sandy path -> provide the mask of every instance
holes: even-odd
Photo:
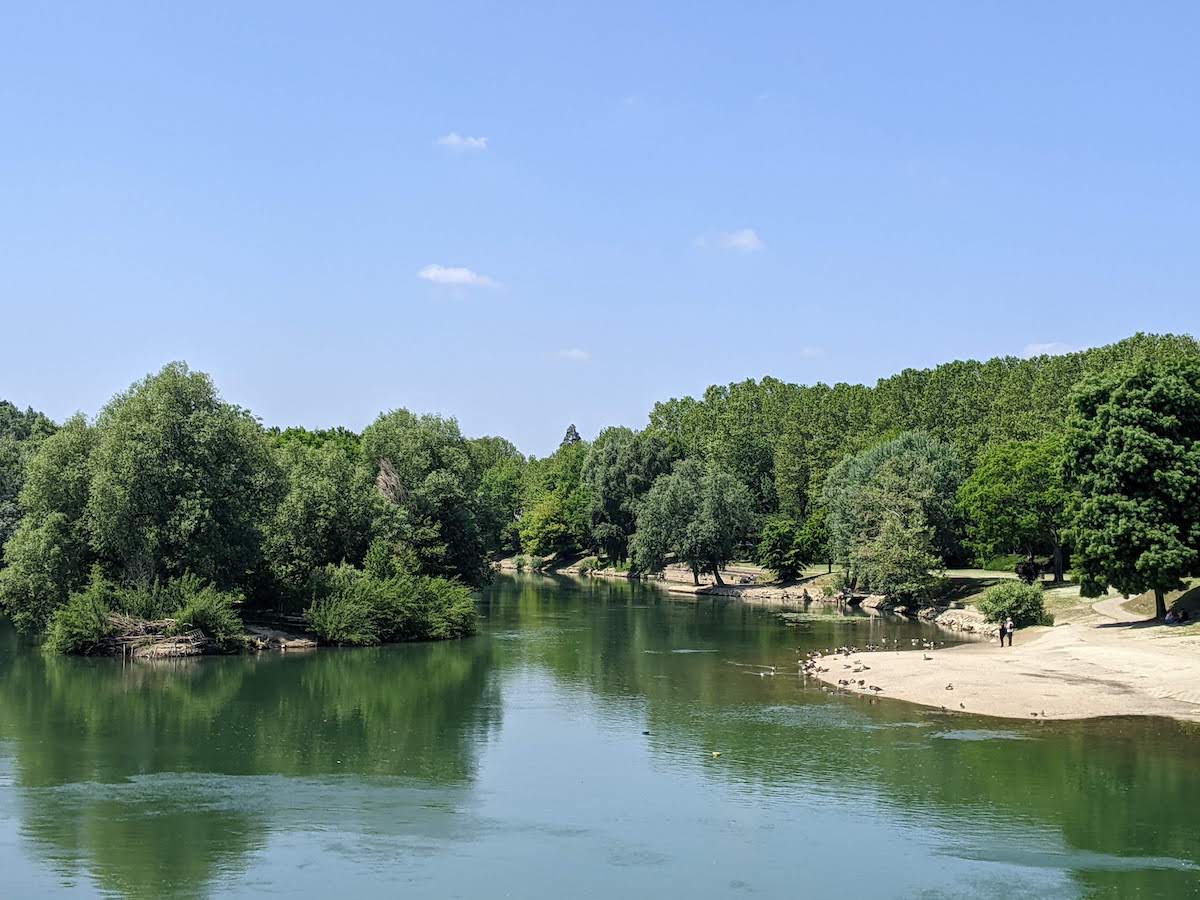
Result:
[[[1200,721],[1200,633],[1180,634],[1167,627],[1146,622],[1122,609],[1119,600],[1104,600],[1093,605],[1093,616],[1065,626],[1019,630],[1013,648],[980,643],[933,651],[884,651],[826,658],[827,671],[817,677],[835,686],[839,679],[864,679],[868,686],[852,690],[869,693],[872,684],[882,688],[881,696],[957,711],[1008,718],[1084,718],[1118,715],[1153,715]],[[852,676],[850,666],[860,662],[870,668]]]

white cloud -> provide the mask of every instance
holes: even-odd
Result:
[[[824,357],[826,352],[824,348],[815,346],[803,346],[794,351],[795,355],[803,359],[814,359]]]
[[[480,287],[497,287],[498,283],[486,276],[477,273],[466,267],[451,267],[434,264],[423,267],[416,276],[437,285]]]
[[[455,150],[474,151],[486,150],[488,145],[488,137],[478,137],[464,136],[453,131],[436,139],[435,144]]]
[[[563,359],[580,362],[585,362],[591,359],[591,353],[585,350],[578,348],[570,348],[557,351],[556,356]]]
[[[755,230],[750,227],[718,234],[713,238],[702,236],[695,239],[693,243],[697,247],[702,248],[713,246],[723,249],[743,253],[757,252],[765,249],[765,245]]]
[[[1062,342],[1047,342],[1043,343],[1033,343],[1026,345],[1022,353],[1025,358],[1029,358],[1042,355],[1061,355],[1080,351],[1086,348],[1078,345]]]

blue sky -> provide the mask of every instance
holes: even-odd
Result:
[[[1192,3],[904,3],[188,4],[6,4],[0,27],[0,396],[61,418],[78,409],[93,415],[112,394],[173,358],[212,373],[226,398],[251,408],[268,424],[365,426],[380,410],[401,407],[456,416],[467,434],[503,433],[527,452],[549,452],[572,420],[588,438],[606,424],[642,425],[653,401],[767,373],[789,381],[871,381],[911,365],[1109,342],[1138,330],[1200,333],[1200,6]]]

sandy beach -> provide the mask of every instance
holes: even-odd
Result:
[[[956,711],[1007,718],[1038,719],[1070,719],[1130,715],[1161,716],[1200,722],[1200,629],[1166,627],[1125,610],[1119,598],[1093,603],[1091,614],[1064,626],[1018,630],[1012,648],[982,642],[945,649],[861,652],[850,656],[825,657],[818,678],[837,687],[838,679],[854,679],[853,692],[873,693],[871,685],[881,688],[880,696]],[[870,668],[851,677],[851,668],[859,662]]]

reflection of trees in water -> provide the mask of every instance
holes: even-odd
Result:
[[[433,785],[466,785],[474,776],[479,748],[500,717],[499,687],[490,672],[490,644],[479,640],[370,649],[180,661],[122,667],[120,661],[51,657],[18,645],[7,628],[0,636],[0,737],[11,749],[24,831],[69,876],[81,861],[103,887],[132,897],[202,893],[218,871],[236,871],[248,853],[260,847],[272,825],[273,807],[289,805],[289,782],[227,776],[391,776]]]
[[[892,636],[904,631],[889,623],[814,622],[805,632],[774,627],[763,611],[740,604],[664,600],[623,582],[594,579],[560,593],[549,580],[501,580],[490,593],[491,622],[543,626],[546,637],[530,634],[511,650],[572,687],[584,687],[599,705],[644,709],[650,745],[666,765],[699,764],[712,748],[722,750],[721,763],[705,765],[708,777],[730,780],[749,787],[811,794],[814,790],[870,808],[882,804],[898,819],[940,820],[950,829],[966,827],[971,844],[983,855],[1009,852],[1003,845],[1006,831],[1017,844],[1035,827],[1049,827],[1069,849],[1100,856],[1090,862],[1081,858],[1076,876],[1086,893],[1164,895],[1195,879],[1196,872],[1123,866],[1116,857],[1164,857],[1200,863],[1193,819],[1200,804],[1200,766],[1195,762],[1200,726],[1163,720],[1117,720],[1046,724],[960,717],[900,703],[825,695],[816,687],[803,691],[792,673],[758,679],[728,662],[767,663],[794,658],[794,647],[815,648],[862,640],[863,629],[885,627]],[[687,647],[718,648],[717,654],[678,655],[662,651]],[[563,599],[578,606],[575,616],[564,616]],[[650,605],[630,615],[622,607]],[[558,622],[575,626],[556,634]]]

